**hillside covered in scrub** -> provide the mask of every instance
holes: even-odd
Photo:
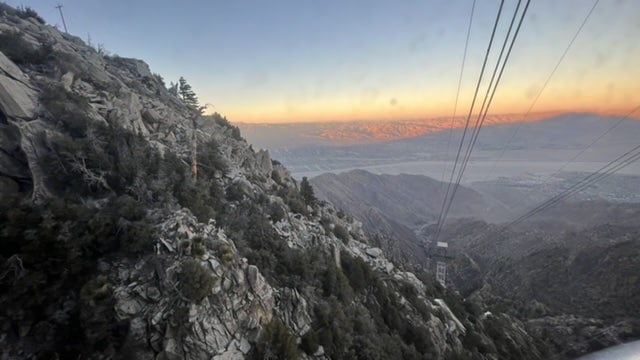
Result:
[[[140,60],[105,55],[76,38],[45,24],[32,10],[0,5],[0,358],[181,359],[357,359],[545,359],[545,345],[529,335],[520,320],[465,299],[433,282],[430,274],[409,272],[388,260],[380,249],[370,245],[358,222],[316,198],[308,183],[297,183],[285,168],[265,151],[256,151],[222,115],[202,116],[195,101],[189,102],[172,90]]]
[[[486,219],[499,208],[491,205],[500,203],[492,195],[461,186],[459,209],[452,208],[451,220],[442,227],[441,238],[447,242],[449,259],[447,270],[448,286],[456,289],[464,297],[508,313],[524,322],[526,330],[541,337],[552,353],[561,353],[574,357],[637,339],[640,335],[640,288],[637,283],[640,270],[640,228],[637,221],[640,211],[640,203],[617,203],[599,199],[588,201],[573,198],[563,201],[514,227],[506,223],[507,215],[493,223]],[[370,241],[380,247],[388,257],[399,260],[408,268],[421,269],[427,264],[435,265],[431,255],[436,224],[435,212],[429,203],[446,185],[428,177],[412,175],[378,175],[359,170],[336,174],[326,174],[310,179],[319,198],[330,201],[362,222],[365,233],[371,234]],[[526,194],[512,190],[507,196],[526,203]],[[511,191],[505,186],[499,189],[503,195]],[[603,185],[604,190],[619,187]],[[465,212],[469,215],[454,219]]]

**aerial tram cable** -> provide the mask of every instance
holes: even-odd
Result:
[[[501,68],[498,78],[494,87],[494,82],[496,79],[496,75],[500,67],[500,63],[510,36],[517,14],[521,4],[521,0],[519,0],[515,11],[511,21],[495,67],[488,87],[487,88],[482,105],[477,118],[471,138],[471,145],[468,147],[464,158],[461,172],[458,177],[457,184],[459,184],[463,173],[469,160],[471,153],[480,130],[484,122],[488,110],[503,72],[514,43],[521,24],[527,10],[526,7],[517,29]],[[528,6],[530,1],[527,1],[527,8]],[[486,101],[490,98],[489,102]]]
[[[505,68],[530,4],[530,0],[528,0],[526,5],[522,13],[517,27],[504,60],[500,66],[500,63],[514,23],[517,16],[522,1],[519,1],[510,24],[509,29],[504,42],[492,76],[490,84],[485,95],[485,98],[473,131],[466,153],[459,171],[457,179],[450,197],[444,197],[447,203],[443,203],[443,207],[434,238],[436,242],[439,236],[451,206],[469,160],[471,153],[476,142],[478,135],[494,96]],[[467,122],[468,123],[472,113],[481,79],[476,88],[476,92],[468,115]],[[464,139],[464,134],[459,149],[460,152]],[[499,67],[500,69],[497,80],[495,77]],[[487,102],[487,97],[491,94]]]
[[[503,157],[508,146],[512,143],[523,124],[526,120],[537,103],[541,95],[548,85],[563,61],[577,38],[597,6],[600,0],[595,0],[594,3],[586,15],[581,24],[558,60],[555,66],[545,81],[542,87],[527,110],[523,117],[510,137],[503,147],[498,158],[494,161],[493,170],[497,164]]]
[[[437,224],[436,234],[435,238],[437,239],[439,235],[442,219],[451,188],[454,176],[460,156],[470,121],[471,114],[475,103],[482,79],[493,41],[503,8],[504,0],[501,0],[500,6],[496,18],[485,56],[476,88],[474,94],[469,114],[467,117],[461,140],[458,149],[454,164],[444,197],[443,202]]]
[[[444,182],[446,171],[446,164],[449,157],[450,147],[457,109],[458,102],[464,70],[468,48],[469,41],[471,32],[471,28],[475,10],[476,0],[473,0],[471,10],[467,31],[462,61],[454,104],[454,107],[450,125],[449,130],[447,145],[447,150],[445,158],[441,180],[442,184]]]
[[[549,208],[556,204],[560,201],[573,194],[586,188],[596,182],[603,179],[628,166],[640,159],[640,145],[636,145],[635,147],[625,153],[601,168],[597,171],[587,176],[577,183],[527,212],[527,213],[512,221],[506,226],[511,226],[520,223],[536,214]]]
[[[492,78],[483,102],[473,133],[459,172],[448,206],[445,211],[443,218],[446,219],[454,198],[467,166],[474,146],[477,140],[481,128],[487,115],[490,106],[492,102],[499,83],[516,40],[518,34],[530,3],[530,0],[528,0],[517,27],[502,65],[500,63],[503,53],[507,43],[520,6],[520,0],[514,14],[508,32],[493,73]],[[493,84],[494,79],[498,69],[500,68],[496,82]],[[444,219],[441,225],[444,226]]]
[[[599,169],[599,170],[587,176],[577,183],[552,197],[546,201],[540,204],[514,220],[503,226],[499,229],[488,230],[475,237],[472,241],[475,241],[481,238],[491,235],[495,236],[507,230],[513,226],[521,223],[543,211],[547,210],[566,198],[621,170],[630,165],[640,160],[640,144],[635,146],[626,152]]]
[[[513,221],[506,226],[516,225],[545,210],[552,207],[564,199],[580,191],[605,178],[635,162],[640,159],[640,152],[637,152],[621,163],[616,165],[604,173],[599,174],[588,181],[575,187],[572,187],[570,191],[557,196],[529,212],[524,216]]]
[[[483,237],[486,238],[491,235],[496,236],[508,230],[513,226],[521,223],[543,211],[547,210],[568,197],[621,170],[630,165],[640,160],[640,144],[638,144],[602,167],[595,172],[588,175],[575,184],[559,193],[520,216],[514,220],[498,229],[487,230],[475,237],[472,241],[476,241]],[[632,110],[623,119],[627,118],[640,108],[640,104]],[[601,137],[605,135],[609,131],[608,129]],[[592,142],[595,143],[600,137]]]
[[[640,145],[637,145],[599,169],[595,172],[588,175],[573,185],[532,209],[509,224],[512,225],[518,222],[521,222],[543,210],[554,205],[559,201],[571,195],[576,192],[581,190],[625,167],[638,160],[640,156]],[[628,113],[626,117],[622,118],[618,123],[627,118],[640,108],[640,104]]]

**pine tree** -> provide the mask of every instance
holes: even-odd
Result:
[[[307,205],[312,206],[317,202],[317,198],[315,196],[314,191],[312,187],[307,178],[308,177],[303,177],[301,182],[300,185],[300,194]]]
[[[190,85],[189,85],[184,77],[180,77],[177,86],[177,93],[179,97],[187,106],[196,111],[196,112],[192,118],[193,129],[192,127],[192,149],[191,154],[192,176],[194,181],[196,181],[198,176],[197,147],[197,138],[196,134],[197,130],[197,120],[207,106],[200,106],[198,100],[197,96]]]
[[[200,107],[198,102],[198,98],[192,88],[183,77],[180,77],[178,85],[178,93],[183,102],[189,106],[197,109]]]

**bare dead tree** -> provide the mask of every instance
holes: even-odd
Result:
[[[76,155],[70,157],[70,164],[73,171],[79,173],[88,184],[94,186],[100,186],[109,191],[113,191],[108,184],[105,177],[106,176],[106,172],[102,170],[93,170],[87,167],[85,157]]]

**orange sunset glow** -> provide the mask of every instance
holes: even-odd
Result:
[[[358,121],[400,121],[446,117],[468,114],[500,1],[477,1],[471,18],[472,1],[347,1],[299,2],[289,0],[278,2],[221,2],[167,6],[166,10],[156,9],[155,17],[148,17],[148,7],[141,2],[102,4],[80,2],[69,7],[69,24],[77,34],[90,34],[91,39],[113,53],[145,59],[154,73],[161,75],[167,84],[183,76],[197,93],[202,104],[210,104],[208,111],[224,114],[231,122],[268,123]],[[640,40],[640,1],[535,0],[529,6],[488,113],[493,115],[550,112],[588,112],[625,114],[640,103]],[[509,19],[503,17],[496,27],[497,39],[490,51],[478,98],[482,99],[509,25]],[[31,4],[53,24],[60,24],[58,14],[44,1]],[[503,14],[515,11],[518,1],[504,1]],[[129,16],[84,16],[94,11],[98,13],[125,13]],[[158,23],[182,24],[178,26],[157,26]],[[460,78],[459,102],[455,101]],[[14,0],[7,3],[17,5],[22,3]]]
[[[318,49],[311,44],[282,53],[289,67],[253,66],[234,83],[230,92],[206,88],[206,97],[216,99],[217,109],[234,121],[248,123],[283,123],[353,121],[400,121],[446,117],[468,114],[489,35],[488,19],[496,9],[483,3],[473,23],[457,106],[455,102],[464,46],[464,22],[469,11],[461,7],[456,25],[423,25],[402,32],[392,28],[385,29],[395,41],[387,44],[356,36],[353,41],[359,44],[373,43],[364,50],[353,52],[341,45],[339,38],[328,38],[328,48]],[[626,115],[640,103],[640,69],[634,60],[640,58],[640,43],[633,40],[640,37],[640,29],[634,16],[635,2],[602,2],[595,7],[587,22],[581,23],[592,5],[580,1],[561,2],[533,2],[488,113],[501,114],[583,112]],[[304,63],[289,63],[289,55],[302,49],[318,55]],[[490,77],[486,74],[481,83],[479,98],[483,96]],[[489,57],[489,64],[496,62],[498,55],[494,48]],[[476,103],[474,113],[478,111],[482,103]],[[223,78],[234,82],[230,75]],[[436,37],[431,31],[443,34]]]

